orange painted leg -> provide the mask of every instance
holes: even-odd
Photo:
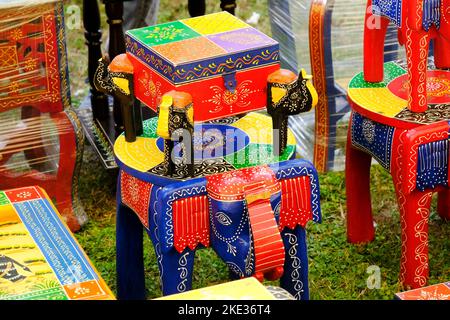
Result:
[[[438,205],[437,209],[438,213],[442,219],[446,220],[450,220],[450,190],[443,190],[438,193]]]
[[[346,163],[345,167],[346,179],[347,211],[347,237],[348,241],[354,243],[369,242],[374,239],[375,232],[373,224],[370,190],[370,176],[371,156],[355,148],[351,147],[351,129],[349,129],[346,154]],[[349,128],[352,128],[350,123]]]
[[[409,93],[408,104],[408,108],[414,112],[423,112],[427,110],[427,100],[426,79],[429,42],[429,36],[424,30],[412,30],[407,27],[405,43],[408,66],[408,72],[409,80],[411,84]]]

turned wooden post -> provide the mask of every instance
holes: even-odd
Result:
[[[108,104],[108,97],[103,93],[96,90],[93,81],[94,75],[98,65],[98,60],[102,57],[101,46],[101,39],[102,35],[101,31],[100,16],[97,0],[83,0],[83,20],[85,31],[86,44],[88,47],[88,75],[90,87],[90,96],[92,112],[95,119],[102,120],[107,119],[109,115]]]
[[[126,49],[123,28],[123,0],[103,0],[107,17],[107,22],[109,25],[109,48],[108,52],[111,62],[118,54],[125,53]],[[120,102],[116,99],[114,99],[114,106],[113,110],[114,124],[115,131],[117,136],[124,131],[123,118],[122,118]]]
[[[236,0],[221,0],[221,6],[220,4],[221,9],[230,13],[234,15],[235,14],[236,4]]]
[[[188,10],[191,17],[193,17],[200,16],[205,14],[206,10],[205,0],[188,0]]]

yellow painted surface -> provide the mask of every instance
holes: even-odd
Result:
[[[251,277],[229,282],[209,287],[193,290],[178,294],[171,295],[156,299],[157,300],[275,300],[275,298],[260,282],[253,277]]]
[[[238,128],[244,131],[248,135],[250,139],[250,143],[265,144],[273,144],[272,121],[271,117],[265,114],[254,112],[256,113],[250,113],[233,124],[233,126]],[[291,130],[288,130],[288,145],[295,145],[296,143],[295,138]]]
[[[203,35],[207,35],[230,31],[242,28],[246,28],[250,26],[227,12],[220,12],[216,13],[183,20],[180,21],[187,25],[194,30],[199,33]]]
[[[29,234],[26,228],[21,222],[20,218],[15,211],[12,205],[0,206],[0,254],[1,254],[13,259],[29,268],[31,272],[27,271],[16,265],[17,272],[27,278],[20,281],[13,283],[7,280],[0,278],[0,295],[11,295],[20,294],[26,292],[35,291],[37,286],[44,286],[53,283],[59,283],[51,268]]]
[[[272,98],[272,102],[275,103],[279,102],[282,98],[286,95],[287,91],[286,89],[276,87],[272,87],[274,88],[271,88]]]
[[[120,88],[121,89],[128,95],[130,94],[129,85],[129,84],[128,80],[123,78],[114,77],[112,78],[114,83],[114,84]]]
[[[116,139],[114,146],[114,151],[119,160],[126,164],[128,166],[140,171],[145,172],[164,161],[164,156],[156,144],[157,139],[153,138],[149,138],[137,137],[136,141],[132,143],[126,142],[125,137],[122,135]]]
[[[361,107],[369,111],[383,115],[389,117],[394,117],[405,108],[407,107],[407,101],[396,96],[392,93],[386,88],[351,88],[348,90],[348,94],[352,101]]]
[[[157,128],[157,135],[164,139],[170,139],[169,126],[169,110],[173,103],[173,97],[169,95],[165,95],[162,97],[162,101],[159,107],[159,112]]]

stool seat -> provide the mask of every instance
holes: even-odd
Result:
[[[373,224],[370,194],[370,167],[372,156],[392,175],[399,205],[402,234],[402,253],[400,267],[400,280],[407,287],[417,288],[426,285],[429,273],[428,256],[428,223],[432,193],[439,192],[438,211],[443,219],[450,219],[450,200],[448,196],[449,178],[450,86],[450,72],[442,70],[428,70],[428,111],[421,113],[413,113],[407,109],[408,97],[406,66],[400,62],[391,62],[384,65],[385,79],[380,83],[365,82],[362,73],[355,76],[350,83],[348,97],[352,110],[348,134],[346,157],[346,186],[348,215],[347,220],[347,235],[350,242],[356,243],[372,241],[375,233]]]

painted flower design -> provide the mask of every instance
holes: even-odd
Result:
[[[22,199],[26,199],[30,197],[31,197],[32,194],[30,193],[32,192],[24,191],[22,192],[21,192],[16,195],[18,199],[19,198]]]
[[[155,27],[150,34],[147,35],[146,38],[151,39],[157,43],[162,41],[169,40],[173,40],[178,37],[180,36],[184,36],[183,30],[179,29],[172,25],[161,27],[159,26]]]
[[[210,87],[214,93],[212,98],[207,101],[217,106],[209,112],[213,113],[220,112],[223,108],[224,105],[232,106],[235,105],[241,108],[247,107],[251,102],[249,98],[252,93],[256,92],[255,90],[251,90],[249,87],[253,81],[247,80],[241,83],[236,89],[234,93],[231,92],[218,86],[214,86]]]
[[[24,62],[24,69],[27,71],[31,71],[35,69],[36,69],[37,65],[37,63],[35,59],[29,59]]]
[[[22,38],[23,36],[22,30],[20,29],[16,29],[10,32],[12,33],[10,34],[12,39],[16,41]]]

